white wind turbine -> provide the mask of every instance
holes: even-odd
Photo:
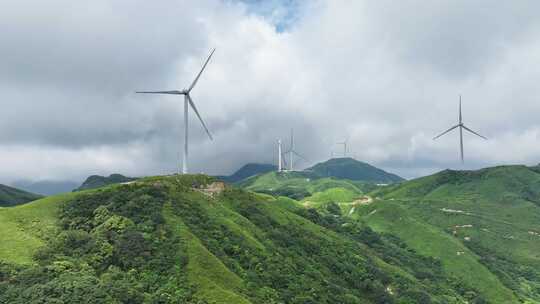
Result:
[[[432,139],[435,140],[449,132],[457,128],[459,128],[460,140],[460,154],[461,162],[463,165],[464,161],[464,157],[463,138],[463,129],[469,132],[486,140],[487,140],[487,138],[483,136],[472,130],[466,126],[464,124],[462,120],[461,99],[461,94],[459,97],[459,113],[458,124],[450,128]]]
[[[278,172],[281,172],[282,170],[282,166],[283,162],[282,157],[282,143],[281,139],[278,139],[277,144],[278,142]]]
[[[345,158],[347,156],[348,150],[347,148],[349,139],[347,136],[347,139],[342,142],[338,142],[335,144],[339,145],[343,145],[344,150],[343,151],[343,157]]]
[[[201,75],[206,67],[212,56],[215,50],[213,49],[204,64],[201,70],[196,77],[190,86],[186,89],[180,91],[176,90],[166,91],[139,91],[135,93],[152,94],[163,94],[180,95],[184,95],[184,123],[185,131],[183,160],[182,171],[183,175],[188,173],[188,134],[189,136],[188,127],[188,121],[189,105],[191,107],[199,119],[203,127],[211,140],[213,140],[212,136],[208,129],[192,99],[190,93],[197,83]]]
[[[293,160],[294,155],[304,160],[307,160],[297,152],[294,147],[294,133],[292,128],[291,130],[291,140],[289,150],[283,154],[289,154],[289,159],[290,157],[289,164],[289,170],[292,171],[294,170],[294,158]]]

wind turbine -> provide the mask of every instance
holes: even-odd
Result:
[[[215,50],[213,49],[204,64],[201,70],[196,77],[190,86],[186,89],[180,91],[176,90],[166,91],[138,91],[135,93],[150,94],[161,94],[180,95],[184,95],[184,125],[185,129],[184,140],[184,149],[183,160],[182,173],[187,175],[188,171],[188,134],[189,136],[188,127],[188,121],[189,105],[198,117],[210,140],[213,140],[212,136],[205,123],[200,115],[198,110],[190,95],[191,91],[195,86],[211,58]]]
[[[486,140],[487,140],[487,138],[481,135],[464,125],[462,118],[461,99],[461,94],[459,97],[459,113],[458,124],[450,128],[432,139],[435,140],[449,132],[457,128],[459,128],[460,140],[460,152],[461,162],[463,165],[464,161],[464,157],[463,138],[463,130],[465,130]]]
[[[278,172],[281,172],[282,170],[282,143],[281,139],[278,139]]]
[[[348,137],[345,141],[336,143],[337,144],[339,145],[343,145],[344,148],[343,153],[343,157],[345,158],[347,154],[348,151],[347,148],[349,138]]]
[[[302,159],[306,160],[306,159],[294,150],[294,132],[292,128],[291,131],[291,138],[290,147],[288,151],[283,154],[289,154],[290,161],[289,162],[289,170],[292,171],[293,171],[294,167],[293,168],[294,161],[293,157],[295,155]]]

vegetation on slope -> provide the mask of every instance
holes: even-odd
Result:
[[[18,205],[23,204],[40,198],[43,196],[14,188],[0,184],[0,207],[5,207]]]
[[[312,172],[291,172],[279,174],[267,174],[247,181],[242,185],[247,189],[277,195],[283,195],[302,200],[305,207],[315,208],[320,211],[337,206],[334,210],[338,210],[359,221],[364,222],[379,233],[390,233],[398,237],[420,254],[438,259],[444,271],[456,277],[469,286],[473,286],[478,292],[491,302],[516,302],[518,297],[521,301],[533,303],[540,302],[540,254],[540,232],[537,227],[540,222],[540,170],[523,166],[505,166],[475,171],[455,171],[447,170],[434,175],[407,182],[377,188],[369,193],[369,188],[363,191],[341,185],[348,180],[336,180],[334,184],[318,188],[312,186],[318,181]]]
[[[493,293],[503,289],[493,290],[492,280],[495,276],[507,289],[511,289],[523,302],[540,303],[540,233],[539,229],[540,217],[540,175],[538,171],[524,166],[502,166],[474,171],[455,171],[447,170],[440,173],[401,184],[380,189],[372,194],[382,199],[374,204],[358,209],[357,213],[377,231],[389,231],[397,234],[410,246],[424,254],[440,257],[448,270],[457,274],[464,273],[463,280],[477,281],[478,288]],[[470,264],[472,260],[478,261],[485,269],[471,268]],[[493,275],[487,274],[486,269]]]
[[[33,254],[39,248],[44,245],[47,240],[56,234],[57,230],[57,209],[61,202],[63,202],[74,196],[70,193],[48,197],[26,204],[9,208],[0,208],[0,242],[0,261],[8,261],[19,264],[33,264]]]
[[[36,240],[12,239],[10,246],[25,248],[33,257],[32,262],[18,260],[15,254],[2,255],[0,267],[0,303],[461,303],[465,301],[483,301],[481,292],[449,275],[437,260],[420,255],[391,234],[378,234],[359,222],[342,215],[339,208],[307,209],[287,198],[276,199],[235,189],[226,189],[221,193],[208,191],[206,185],[213,181],[205,176],[176,176],[144,179],[130,184],[113,186],[51,198],[28,205],[11,208],[8,214],[1,210],[0,214],[15,219],[4,224],[9,227],[21,227]],[[37,217],[47,219],[46,230],[33,226],[32,221]]]

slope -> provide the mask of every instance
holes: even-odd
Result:
[[[0,260],[12,262],[19,264],[31,264],[33,255],[39,247],[43,246],[46,240],[55,234],[57,230],[56,226],[57,222],[56,212],[60,203],[73,196],[69,193],[40,199],[27,204],[9,208],[0,208],[0,242]]]

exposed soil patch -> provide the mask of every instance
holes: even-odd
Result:
[[[221,194],[225,189],[225,184],[226,183],[219,181],[206,185],[201,185],[198,187],[192,188],[195,190],[201,192],[206,195],[210,197],[214,197],[217,195]]]

